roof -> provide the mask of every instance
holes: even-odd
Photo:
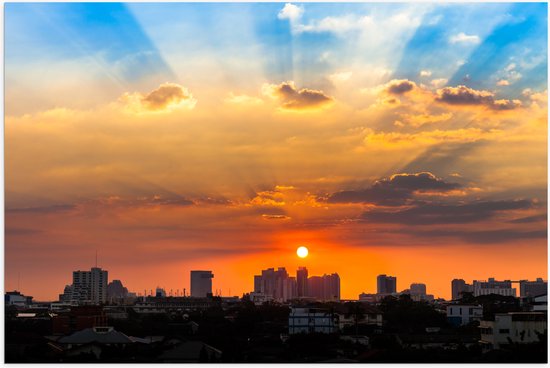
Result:
[[[200,357],[201,350],[204,348],[208,354],[212,354],[216,355],[221,356],[221,350],[216,349],[211,346],[200,341],[187,341],[178,345],[172,349],[166,351],[158,357],[160,359],[166,361],[179,361],[198,362]]]
[[[59,343],[64,344],[85,344],[95,342],[102,344],[128,344],[133,342],[129,337],[122,333],[115,330],[111,327],[105,327],[105,332],[103,332],[99,326],[94,328],[89,328],[73,333],[72,335],[66,336],[58,340]]]

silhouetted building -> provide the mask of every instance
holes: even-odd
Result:
[[[541,278],[537,278],[536,281],[520,280],[520,297],[532,297],[547,294],[547,288],[548,290],[547,282]]]
[[[329,310],[314,308],[292,307],[289,316],[289,334],[312,333],[325,333],[329,334],[337,332],[339,324],[337,315]]]
[[[306,267],[299,267],[297,271],[297,277],[296,275],[297,285],[297,296],[300,297],[307,297],[308,295],[308,272]]]
[[[410,285],[410,291],[411,295],[426,295],[426,285],[422,283],[414,283]]]
[[[516,296],[516,289],[512,288],[512,284],[510,280],[501,281],[497,281],[493,278],[490,277],[488,281],[473,280],[473,288],[474,296],[494,294],[506,296]]]
[[[308,292],[309,296],[316,299],[320,301],[340,301],[340,279],[338,274],[334,273],[329,275],[325,274],[322,276],[312,276],[308,278]]]
[[[97,267],[93,267],[90,271],[73,271],[73,283],[65,287],[64,293],[60,295],[60,301],[64,302],[80,304],[101,304],[107,302],[107,294],[108,272]]]
[[[25,307],[23,308],[29,307],[32,303],[33,296],[26,296],[22,294],[18,291],[12,291],[10,292],[6,292],[5,295],[5,305],[14,305],[18,307]]]
[[[112,301],[114,299],[123,299],[127,297],[128,295],[128,290],[127,288],[123,286],[122,282],[119,280],[114,280],[108,284],[107,287],[107,296],[108,300]]]
[[[292,277],[289,277],[288,273],[284,267],[280,267],[276,270],[272,267],[262,271],[261,275],[254,275],[254,293],[250,294],[252,298],[257,304],[265,301],[274,300],[280,302],[285,302],[296,297],[297,296],[296,283],[296,278]]]
[[[473,293],[473,285],[469,284],[468,284],[462,279],[453,279],[451,283],[452,289],[452,300],[456,300],[461,298],[463,293],[467,292],[469,293]]]
[[[377,293],[380,294],[389,294],[396,293],[397,287],[396,281],[396,277],[390,276],[388,276],[384,274],[377,276]]]
[[[212,294],[212,279],[214,276],[212,271],[193,270],[191,273],[191,297],[206,297]]]
[[[446,311],[447,317],[448,322],[456,326],[466,325],[474,321],[480,321],[483,316],[483,308],[481,305],[465,304],[451,304],[446,307]]]

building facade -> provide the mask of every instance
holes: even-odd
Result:
[[[473,290],[474,296],[486,295],[495,294],[505,296],[516,296],[516,289],[512,287],[512,282],[509,280],[497,281],[493,278],[489,278],[488,281],[482,280],[473,280]]]
[[[72,285],[68,285],[66,286],[63,294],[59,296],[60,301],[70,303],[81,305],[88,304],[94,304],[96,305],[106,303],[107,299],[108,271],[102,269],[94,266],[90,271],[73,271],[73,279]]]
[[[503,346],[512,343],[531,343],[539,341],[539,335],[546,333],[547,327],[547,317],[546,313],[540,312],[513,312],[509,313],[495,314],[494,321],[481,320],[480,325],[481,339],[480,341],[484,350],[500,349]]]
[[[461,279],[453,279],[451,283],[452,289],[452,298],[453,300],[457,300],[461,298],[463,292],[473,293],[473,285],[469,284],[466,283],[465,280]]]
[[[289,316],[289,335],[302,333],[306,334],[313,333],[324,333],[328,334],[337,332],[339,325],[337,315],[325,309],[312,308],[292,307]]]
[[[396,277],[384,275],[378,275],[377,278],[377,293],[380,294],[391,294],[396,293],[397,287],[396,281]]]
[[[297,296],[300,297],[306,297],[309,295],[308,290],[308,271],[306,267],[299,267],[297,271],[296,277],[297,283]]]
[[[519,283],[520,285],[520,297],[533,297],[542,295],[547,294],[548,287],[547,285],[547,281],[545,281],[541,278],[537,278],[536,281],[521,280]]]
[[[452,324],[456,326],[466,325],[474,321],[480,321],[483,316],[483,307],[480,305],[458,304],[451,304],[446,307],[447,320]]]
[[[202,298],[206,298],[209,294],[212,295],[212,278],[214,278],[212,271],[194,270],[191,273],[191,297]]]

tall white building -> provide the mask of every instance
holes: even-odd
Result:
[[[62,301],[80,304],[97,304],[106,303],[107,297],[108,271],[102,269],[94,266],[90,271],[73,271],[73,280],[72,285],[67,285],[63,294],[60,295],[60,300]]]
[[[474,296],[494,294],[505,296],[516,296],[516,289],[512,287],[512,282],[509,280],[497,281],[493,278],[489,278],[488,281],[484,281],[476,280],[473,281],[473,288]]]
[[[212,294],[212,278],[214,278],[212,271],[193,270],[191,273],[191,297],[206,297],[210,294]]]

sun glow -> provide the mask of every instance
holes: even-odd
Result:
[[[297,253],[298,257],[303,258],[307,257],[309,252],[307,247],[301,246],[297,249]]]

